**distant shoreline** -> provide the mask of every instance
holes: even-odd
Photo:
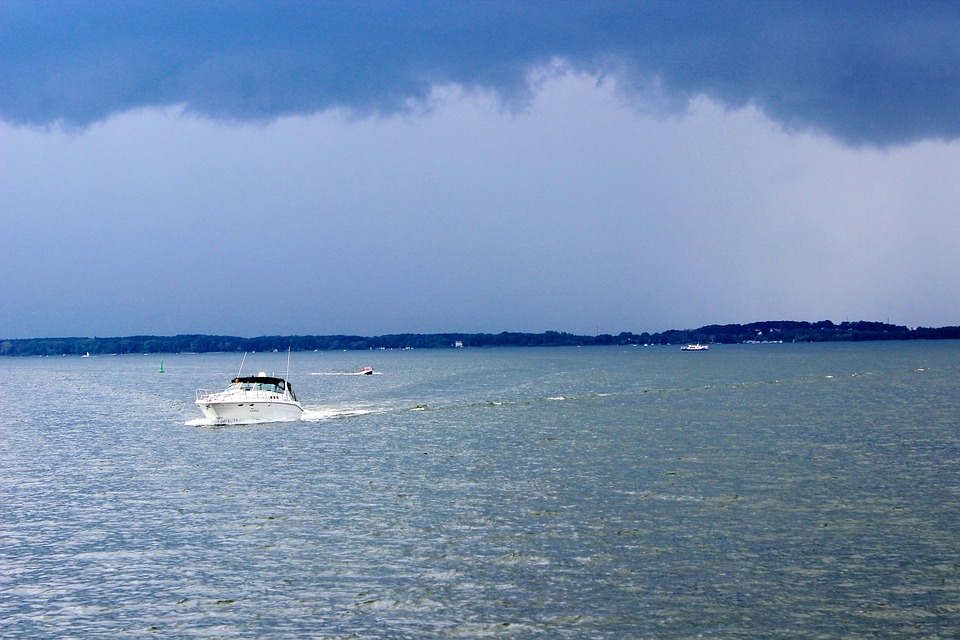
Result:
[[[251,338],[196,334],[171,336],[81,337],[11,339],[0,340],[0,356],[52,356],[93,354],[202,353],[286,350],[301,351],[321,351],[495,347],[640,345],[668,345],[692,343],[717,344],[907,340],[960,339],[960,326],[933,328],[904,326],[865,321],[834,323],[830,321],[809,322],[795,321],[766,321],[744,324],[708,325],[694,329],[635,334],[630,332],[586,336],[554,331],[539,333],[505,332],[496,334],[478,333],[394,334],[370,337],[345,335],[267,336]]]

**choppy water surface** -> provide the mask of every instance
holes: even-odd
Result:
[[[716,346],[707,353],[681,353],[676,347],[362,352],[294,354],[291,379],[307,410],[301,422],[213,428],[203,425],[192,402],[195,388],[224,386],[239,365],[239,355],[164,355],[164,375],[155,356],[0,359],[0,636],[7,638],[136,637],[283,638],[491,637],[596,638],[948,638],[960,631],[960,342]],[[283,373],[286,354],[250,354],[245,369]],[[370,364],[380,376],[343,375]]]

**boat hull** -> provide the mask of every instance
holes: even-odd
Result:
[[[200,399],[195,402],[206,418],[232,422],[259,422],[292,421],[301,420],[302,408],[298,402],[279,400],[255,401],[207,401]]]

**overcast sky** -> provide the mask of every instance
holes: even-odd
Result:
[[[762,320],[878,320],[913,326],[960,325],[960,5],[956,2],[196,2],[0,1],[0,338],[203,333],[238,335],[501,331],[640,332]]]

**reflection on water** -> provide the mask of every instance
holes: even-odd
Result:
[[[305,408],[303,421],[210,428],[199,419],[192,392],[232,376],[238,364],[232,355],[164,355],[166,373],[159,375],[151,357],[0,359],[0,618],[5,638],[136,636],[242,638],[477,637],[623,638],[734,637],[953,637],[960,626],[960,342],[716,347],[706,354],[682,354],[676,349],[533,349],[372,352],[294,354],[291,378]],[[355,371],[372,365],[380,376],[309,375]],[[263,370],[286,366],[261,353]]]

